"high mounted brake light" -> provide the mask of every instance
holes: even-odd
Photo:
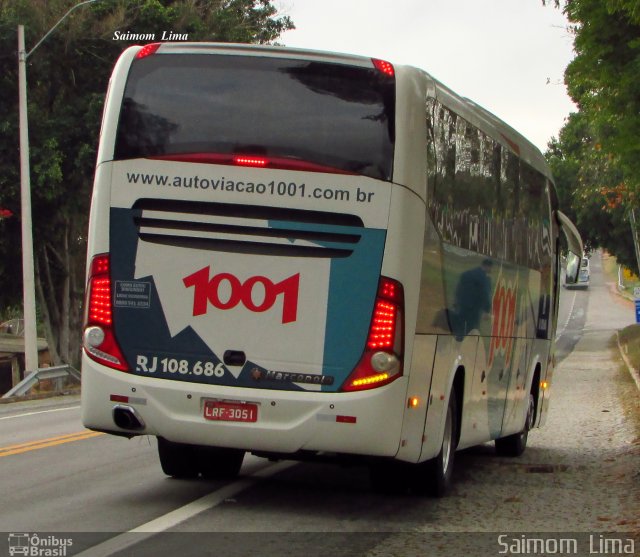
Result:
[[[259,167],[265,167],[269,164],[269,160],[265,157],[247,156],[234,156],[233,161],[234,165],[240,166]]]
[[[395,71],[394,66],[390,63],[386,61],[378,59],[371,59],[376,69],[377,69],[382,73],[390,77],[395,77]]]
[[[128,371],[128,367],[113,332],[112,294],[110,272],[110,261],[108,253],[93,257],[91,265],[89,280],[87,287],[86,311],[83,344],[84,350],[90,358],[106,366],[123,371]]]
[[[279,157],[251,155],[239,155],[219,153],[171,153],[169,154],[148,156],[147,158],[154,160],[164,160],[182,162],[205,164],[213,164],[237,166],[275,169],[300,171],[307,172],[316,172],[349,175],[356,175],[351,171],[302,160],[283,157]]]
[[[356,391],[374,388],[390,383],[402,375],[403,362],[404,304],[403,288],[401,282],[385,277],[381,277],[376,298],[365,350],[359,362],[342,387],[342,391]]]
[[[141,59],[149,56],[155,53],[161,45],[161,43],[151,43],[142,47],[140,51],[136,55],[136,59]]]

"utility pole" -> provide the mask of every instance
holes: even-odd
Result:
[[[36,44],[28,53],[25,47],[24,25],[18,25],[18,60],[20,153],[21,187],[22,252],[23,290],[25,372],[30,372],[38,370],[37,330],[35,284],[31,198],[28,129],[26,63],[29,57],[62,22],[73,11],[83,5],[95,2],[100,0],[84,0],[69,9],[58,21]]]
[[[32,222],[28,131],[26,67],[27,53],[25,48],[24,25],[18,25],[19,98],[20,159],[21,177],[21,202],[23,289],[25,374],[37,370],[38,366],[37,333],[35,286]]]

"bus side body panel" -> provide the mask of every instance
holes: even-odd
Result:
[[[407,66],[396,66],[397,83],[396,121],[397,126],[395,155],[394,160],[394,182],[410,189],[425,203],[426,197],[427,159],[424,146],[424,142],[427,135],[424,107],[425,92],[432,86],[432,80],[423,72]],[[414,234],[419,231],[415,229]]]
[[[418,326],[418,333],[439,334],[431,391],[432,400],[441,400],[440,407],[429,406],[425,429],[426,445],[421,459],[434,457],[439,450],[449,387],[456,369],[464,368],[465,375],[459,448],[463,448],[520,432],[524,426],[530,391],[538,393],[537,411],[539,416],[546,395],[533,382],[536,368],[541,369],[540,378],[544,378],[553,329],[555,307],[552,290],[553,244],[549,198],[552,186],[544,160],[522,137],[489,113],[437,84],[437,95],[426,93],[428,178],[427,199],[428,211]],[[470,342],[477,342],[477,352],[463,347]]]
[[[408,379],[407,400],[403,423],[400,446],[397,456],[399,460],[416,463],[420,461],[424,440],[424,430],[430,403],[429,393],[433,376],[436,371],[435,364],[437,341],[437,335],[416,335],[414,339],[410,375]],[[411,402],[415,399],[415,405]]]
[[[382,275],[397,278],[403,285],[405,298],[404,333],[404,374],[407,378],[407,397],[404,405],[404,420],[402,429],[398,459],[413,462],[419,458],[431,372],[436,342],[423,342],[418,346],[416,342],[416,323],[418,307],[421,260],[423,245],[425,214],[425,205],[412,190],[397,185],[393,185],[389,224]],[[408,404],[410,397],[416,397],[419,401],[418,406],[413,407]]]
[[[541,385],[545,385],[545,389],[541,387],[540,394],[540,398],[538,402],[538,410],[535,423],[535,427],[541,428],[545,425],[547,419],[550,406],[550,394],[549,385],[552,385],[554,370],[554,363],[553,365],[554,356],[550,356],[550,364],[546,366],[546,371],[544,368],[541,376]],[[553,349],[549,350],[552,354]]]
[[[90,210],[88,241],[88,254],[94,254],[109,252],[109,234],[108,236],[111,192],[111,180],[112,164],[98,164],[96,170]],[[90,265],[90,259],[88,256],[87,265],[87,276],[88,276]]]
[[[473,373],[475,358],[478,342],[478,337],[468,336],[461,341],[456,340],[454,336],[444,335],[438,335],[431,386],[428,401],[428,408],[424,431],[423,443],[419,461],[424,461],[436,457],[440,451],[444,432],[446,413],[456,373],[460,372],[464,373],[464,386],[468,386]],[[463,393],[465,400],[462,410],[463,420],[467,419],[465,415],[467,411],[466,404],[468,393]]]

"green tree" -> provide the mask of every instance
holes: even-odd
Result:
[[[188,34],[190,41],[271,43],[294,25],[288,17],[280,17],[270,0],[103,0],[74,11],[28,60],[28,99],[36,276],[39,314],[55,361],[79,363],[87,224],[102,106],[111,69],[122,50],[134,43],[114,40],[114,32],[153,33],[160,37],[163,31]],[[17,57],[17,24],[25,24],[27,51],[79,0],[0,0],[0,64],[0,114],[0,205],[19,215],[19,183]],[[19,218],[0,219],[0,309],[19,302],[21,290]]]
[[[595,138],[590,122],[581,111],[570,115],[558,138],[551,140],[546,156],[554,176],[561,207],[577,225],[587,248],[600,246],[615,254],[621,263],[628,266],[634,266],[635,260],[634,248],[628,220],[627,207],[634,194],[630,192],[623,179],[623,173],[610,155],[605,153]]]
[[[613,163],[619,165],[629,186],[636,188],[640,185],[640,79],[640,2],[625,0],[572,0],[565,6],[565,12],[574,26],[574,48],[577,55],[567,68],[565,78],[569,93],[579,107],[588,117],[602,149],[613,157]]]
[[[579,107],[579,113],[569,119],[558,140],[552,140],[547,155],[557,175],[561,199],[572,202],[572,210],[579,223],[584,222],[581,231],[594,245],[606,247],[627,265],[636,267],[629,216],[630,211],[637,210],[640,191],[640,61],[640,2],[634,0],[554,0],[555,7],[562,7],[570,23],[576,56],[566,69],[565,80],[569,94]]]

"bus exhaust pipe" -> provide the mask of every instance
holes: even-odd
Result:
[[[114,422],[119,428],[123,429],[137,431],[145,429],[145,423],[135,410],[135,409],[129,406],[117,405],[113,408],[113,418]]]

